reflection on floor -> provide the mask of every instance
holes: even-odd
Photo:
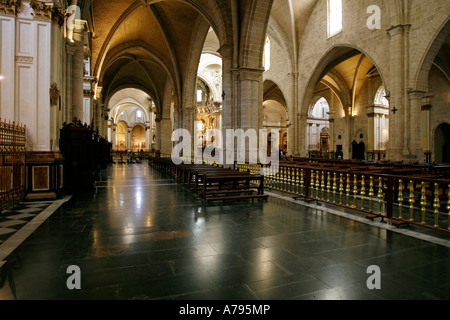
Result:
[[[144,164],[114,165],[104,171],[96,195],[77,195],[60,207],[6,260],[10,263],[16,291],[17,299],[82,299],[255,300],[363,299],[368,300],[391,299],[450,299],[450,248],[333,214],[325,210],[301,205],[272,196],[268,201],[243,201],[205,205],[185,189]],[[367,286],[368,266],[379,266],[381,273],[381,289],[370,290]],[[80,267],[81,290],[69,290],[67,268],[73,265]],[[0,299],[14,299],[7,282],[0,292]]]

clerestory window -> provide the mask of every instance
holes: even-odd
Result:
[[[343,27],[343,11],[342,0],[328,0],[328,37],[331,37],[337,34],[342,31]]]

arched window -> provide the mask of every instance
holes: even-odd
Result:
[[[378,90],[376,95],[375,98],[374,104],[378,106],[380,106],[389,107],[389,102],[387,98],[385,97],[387,96],[386,91],[384,86],[381,86]]]
[[[267,71],[270,69],[271,59],[271,41],[269,37],[268,35],[266,38],[264,53],[264,62],[263,60],[265,71]]]
[[[317,100],[315,104],[310,108],[308,116],[306,132],[307,142],[309,152],[311,157],[328,157],[329,149],[333,146],[330,146],[329,133],[330,123],[329,118],[330,106],[325,98],[321,96],[321,98]]]
[[[309,118],[318,119],[329,119],[329,115],[330,109],[329,105],[326,99],[324,98],[320,98],[322,99],[319,99],[311,110],[310,113]]]
[[[343,27],[343,13],[342,0],[328,0],[328,37],[331,37],[342,31]]]
[[[203,101],[203,91],[200,89],[198,89],[197,92],[197,102],[200,103]]]
[[[379,151],[383,151],[387,149],[389,141],[389,101],[387,98],[387,94],[384,85],[381,85],[376,94],[374,101],[374,116],[372,117],[374,133],[373,131],[373,145],[374,150]],[[372,141],[369,141],[369,145],[372,145]]]

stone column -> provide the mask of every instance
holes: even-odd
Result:
[[[50,127],[51,151],[59,151],[59,146],[58,139],[59,135],[58,114],[59,102],[61,95],[60,91],[57,84],[53,83],[49,91],[51,104],[50,109],[51,107],[50,113],[51,111],[50,118]]]
[[[409,129],[407,123],[409,117],[409,113],[405,97],[406,91],[405,80],[405,72],[407,67],[405,61],[408,61],[407,52],[405,45],[405,38],[411,25],[396,25],[387,30],[391,43],[390,50],[391,70],[390,106],[394,113],[390,119],[390,142],[388,152],[388,160],[404,160],[404,155],[409,154],[408,145]]]
[[[143,151],[149,151],[151,148],[152,139],[151,134],[151,126],[147,124],[145,128],[146,142],[146,150]]]
[[[132,130],[131,128],[127,128],[127,150],[131,150],[132,148]]]
[[[83,87],[84,79],[84,30],[74,30],[73,39],[76,47],[76,51],[73,57],[72,72],[72,115],[83,122],[84,114],[83,108],[84,102],[84,91]]]
[[[197,146],[196,135],[196,130],[194,126],[194,124],[196,117],[196,109],[192,107],[184,106],[183,105],[182,114],[182,121],[183,125],[182,128],[188,131],[190,134],[191,142],[190,140],[191,146],[191,156],[194,156],[194,151]],[[161,134],[163,134],[163,130],[165,127],[167,131],[167,124],[166,122],[163,129],[163,127],[162,123],[161,124]],[[164,120],[168,120],[163,118],[161,121],[161,123]],[[160,142],[163,143],[163,140]]]
[[[155,119],[156,127],[156,151],[162,152],[161,151],[161,139],[162,141],[161,132],[161,120],[157,115],[156,121]]]
[[[73,118],[72,105],[73,105],[72,96],[72,82],[73,58],[75,54],[77,49],[74,45],[68,44],[66,46],[67,61],[66,66],[67,64],[66,71],[66,109],[65,122],[68,123],[72,122]]]
[[[431,100],[433,94],[426,94],[422,100],[420,117],[421,121],[421,131],[420,129],[421,135],[422,147],[425,157],[424,161],[431,162],[432,157],[431,144],[431,107],[432,109]]]
[[[416,90],[408,90],[408,95],[410,108],[410,119],[408,124],[409,126],[409,137],[410,141],[408,145],[411,155],[411,159],[415,159],[419,161],[424,161],[424,151],[429,149],[424,147],[422,141],[422,131],[429,132],[429,121],[427,126],[426,122],[427,116],[429,120],[429,108],[425,106],[425,109],[428,109],[428,115],[426,110],[422,110],[422,99],[425,95],[427,93],[422,91]],[[425,119],[421,119],[423,115]],[[422,125],[425,124],[425,127]]]
[[[329,112],[329,127],[330,125],[329,132],[329,142],[330,144],[329,151],[335,151],[335,145],[334,132],[335,116],[335,112]]]
[[[96,131],[101,132],[103,120],[102,113],[102,108],[101,104],[102,98],[102,87],[97,87],[96,90],[96,98],[94,101],[94,126]]]
[[[226,133],[228,129],[232,129],[236,128],[236,112],[235,107],[237,98],[237,94],[235,93],[234,86],[236,75],[232,72],[233,64],[233,57],[232,46],[226,45],[219,49],[218,53],[219,52],[222,58],[222,126],[223,148],[223,163],[226,164],[226,154],[230,152],[234,152],[234,150],[227,150],[227,144]]]
[[[161,138],[160,143],[161,141],[161,153],[170,155],[172,152],[172,140],[171,140],[173,129],[172,125],[172,121],[171,119],[163,118],[160,122]]]
[[[298,139],[299,148],[299,152],[298,154],[302,157],[307,157],[309,153],[308,147],[309,139],[307,135],[307,118],[308,118],[307,114],[297,114],[297,130],[296,128]]]
[[[307,140],[306,150],[309,152],[311,150],[312,142],[312,128],[313,124],[312,123],[308,123],[307,126],[307,133],[306,131],[307,138],[308,142]]]
[[[288,155],[294,155],[292,154],[299,155],[299,149],[297,131],[298,126],[299,126],[296,115],[296,111],[298,103],[298,73],[291,73],[291,84],[293,96],[292,106],[288,107],[289,112],[288,117],[291,124],[288,128],[288,142],[287,140],[288,148]]]
[[[375,115],[374,106],[369,106],[367,107],[368,127],[368,144],[367,148],[369,153],[370,152],[377,150],[375,133],[376,132],[375,121]]]
[[[116,150],[117,146],[116,136],[116,132],[117,128],[115,124],[113,123],[112,122],[111,138],[110,142],[112,143],[112,149],[115,150]]]
[[[256,140],[254,143],[246,142],[245,150],[246,152],[246,162],[251,161],[250,156],[253,155],[259,156],[259,129],[262,128],[263,120],[262,116],[263,94],[263,90],[262,86],[263,82],[263,74],[264,70],[256,69],[250,69],[243,68],[233,71],[238,77],[239,81],[235,82],[237,86],[235,91],[239,92],[239,98],[237,106],[237,117],[236,122],[240,125],[234,129],[241,129],[245,132],[249,130],[256,133]]]
[[[57,7],[52,14],[51,39],[51,82],[52,84],[50,90],[51,109],[50,120],[50,135],[52,152],[53,151],[59,152],[59,143],[60,129],[62,128],[65,117],[65,110],[62,106],[66,104],[62,102],[62,96],[65,96],[65,56],[64,51],[65,42],[64,33],[61,28],[64,21],[62,9]]]

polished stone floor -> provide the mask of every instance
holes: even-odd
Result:
[[[450,299],[450,248],[333,214],[326,211],[291,202],[272,196],[266,201],[247,201],[204,205],[187,190],[144,164],[113,165],[104,171],[96,195],[75,195],[55,211],[7,260],[11,267],[17,299],[75,299],[98,300],[108,299],[217,300],[383,300]],[[81,289],[69,290],[67,267],[77,265],[80,271]],[[370,290],[367,286],[369,266],[379,266],[381,289]],[[0,291],[0,299],[14,299],[7,283]]]

